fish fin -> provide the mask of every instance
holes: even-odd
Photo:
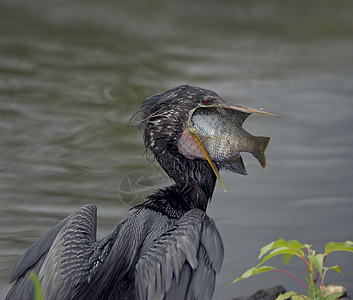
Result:
[[[266,149],[269,143],[270,139],[269,137],[255,137],[256,139],[256,143],[254,151],[252,154],[259,162],[263,168],[264,169],[266,169],[266,158],[264,152]]]
[[[236,156],[229,160],[222,161],[218,161],[217,164],[220,168],[225,170],[228,171],[234,172],[243,175],[247,175],[247,172],[243,162],[243,160],[240,154],[236,155]]]
[[[235,112],[237,116],[241,121],[242,124],[248,116],[252,114],[250,113],[239,111],[235,111]]]

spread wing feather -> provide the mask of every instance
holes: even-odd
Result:
[[[10,278],[10,283],[16,280],[22,276],[27,271],[32,268],[50,248],[57,235],[60,231],[66,224],[68,222],[69,216],[63,220],[54,227],[48,232],[44,235],[29,248],[26,251],[20,259],[14,268]]]
[[[75,288],[87,280],[90,273],[90,268],[89,259],[93,254],[95,249],[96,235],[97,209],[95,205],[86,205],[74,212],[67,223],[57,236],[51,247],[40,271],[39,276],[42,280],[42,287],[45,292],[44,297],[49,298],[56,296],[60,296],[64,299],[68,298],[68,293],[75,295]]]
[[[96,237],[96,213],[97,209],[95,205],[86,205],[78,210],[62,221],[47,233],[29,248],[22,257],[16,266],[11,277],[11,281],[17,280],[12,287],[8,294],[6,299],[30,299],[33,294],[33,282],[25,273],[32,268],[39,276],[42,281],[42,289],[48,299],[58,297],[66,298],[69,293],[75,293],[75,287],[79,285],[83,279],[87,281],[90,275],[94,270],[91,266],[96,262],[91,260],[96,257],[97,248],[95,243]]]
[[[25,252],[16,265],[11,275],[10,279],[10,283],[16,280],[16,281],[11,288],[6,297],[5,300],[9,300],[14,299],[21,300],[32,299],[34,294],[34,288],[33,281],[25,274],[31,269],[38,274],[40,270],[48,252],[55,239],[58,234],[67,223],[70,217],[68,217],[59,223],[37,241]]]
[[[141,257],[136,266],[136,275],[135,282],[137,299],[211,299],[214,290],[215,272],[219,272],[223,259],[223,245],[219,234],[212,220],[203,212],[197,209],[193,209],[185,214],[171,229],[156,239],[145,253]]]

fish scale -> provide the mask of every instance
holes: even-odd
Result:
[[[255,137],[242,128],[242,122],[244,119],[244,114],[236,110],[227,109],[219,107],[201,107],[195,110],[191,118],[191,122],[198,134],[208,153],[212,160],[222,162],[230,161],[233,159],[239,159],[240,152],[248,152],[254,155],[265,169],[266,163],[264,152],[269,142],[270,138],[266,137]]]
[[[250,134],[243,129],[240,122],[232,111],[220,108],[199,108],[194,113],[191,119],[193,125],[200,137],[210,156],[214,160],[225,160],[235,156],[241,152],[251,152],[253,147],[255,144],[255,137]]]

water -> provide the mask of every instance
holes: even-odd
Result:
[[[216,222],[225,243],[225,260],[216,284],[215,299],[230,299],[236,296],[250,294],[259,288],[282,284],[288,289],[303,290],[283,274],[262,275],[228,286],[231,281],[256,264],[260,246],[281,237],[314,244],[314,248],[322,252],[325,242],[353,240],[353,151],[352,115],[353,111],[353,36],[352,1],[226,1],[222,2],[152,1],[129,2],[91,1],[4,1],[0,3],[0,196],[0,299],[5,296],[11,271],[21,254],[39,237],[77,208],[88,203],[98,204],[98,237],[107,234],[132,205],[141,201],[141,195],[154,188],[170,184],[165,174],[142,156],[144,149],[140,130],[127,126],[130,117],[144,98],[181,84],[186,83],[214,90],[229,101],[282,114],[282,120],[258,115],[249,117],[244,124],[245,129],[256,135],[269,135],[272,139],[267,153],[268,169],[264,172],[252,156],[243,155],[249,176],[221,173],[228,191],[224,193],[218,184],[208,213]],[[353,295],[353,258],[350,253],[335,254],[327,261],[328,265],[340,264],[345,275],[327,274],[328,282],[343,284]],[[299,276],[305,268],[295,258],[287,267]]]

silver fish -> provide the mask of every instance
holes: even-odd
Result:
[[[181,154],[190,159],[206,159],[209,163],[225,191],[225,188],[218,172],[219,168],[246,175],[247,173],[240,152],[251,152],[265,170],[266,166],[266,159],[264,153],[270,140],[270,137],[257,137],[252,135],[242,128],[242,124],[250,114],[255,113],[277,117],[278,115],[261,110],[235,104],[229,103],[220,98],[213,97],[210,105],[203,105],[201,104],[192,111],[189,116],[189,121],[178,142],[178,149]]]
[[[214,107],[206,108],[201,107],[196,109],[191,118],[191,122],[208,152],[212,160],[220,162],[233,162],[241,159],[239,155],[242,152],[250,152],[258,160],[263,168],[266,169],[266,159],[264,153],[270,140],[270,137],[257,137],[252,135],[242,128],[242,123],[243,119],[241,114],[237,111]]]

